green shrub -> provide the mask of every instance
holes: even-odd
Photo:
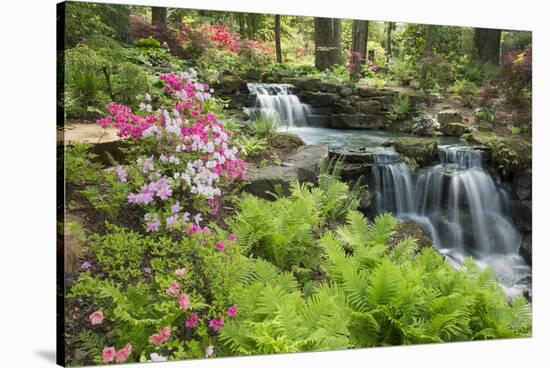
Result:
[[[480,91],[476,84],[466,79],[461,79],[454,82],[449,89],[455,99],[458,99],[463,105],[467,107],[471,107],[474,100],[476,98],[480,95]]]
[[[65,178],[67,183],[75,184],[80,186],[96,182],[101,178],[100,171],[103,166],[99,163],[95,162],[97,155],[91,152],[92,145],[76,142],[70,145],[65,145],[64,150]]]
[[[400,95],[394,104],[392,105],[388,114],[388,117],[393,123],[403,121],[410,116],[410,104],[408,95]]]
[[[139,39],[136,43],[136,46],[142,48],[160,48],[161,45],[160,42],[151,36],[148,37]]]
[[[478,121],[485,122],[492,124],[496,121],[496,113],[494,108],[486,106],[482,107],[480,107],[475,109],[474,114]]]
[[[418,71],[416,65],[411,61],[407,59],[395,59],[389,66],[389,74],[391,78],[399,82],[401,85],[408,86],[415,80],[419,78]]]

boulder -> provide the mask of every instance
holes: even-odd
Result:
[[[411,129],[411,133],[416,135],[428,137],[434,136],[436,131],[440,128],[440,125],[430,114],[425,115],[413,118],[413,124]]]
[[[458,123],[449,123],[441,126],[440,131],[446,136],[460,137],[461,136],[465,133],[468,128],[468,126],[464,124]]]
[[[395,149],[400,155],[405,156],[416,161],[420,168],[429,165],[437,160],[438,150],[438,145],[437,140],[426,138],[402,138],[392,143]]]
[[[357,92],[360,97],[372,97],[383,96],[383,94],[380,89],[372,87],[362,86],[357,87]]]
[[[374,100],[369,100],[365,101],[362,101],[357,104],[358,110],[362,113],[370,114],[374,114],[379,113],[382,109],[382,104],[380,101]]]
[[[339,93],[342,97],[346,97],[349,96],[353,94],[353,90],[349,87],[347,86],[343,86],[339,89]]]
[[[515,222],[516,226],[519,231],[524,233],[528,233],[532,232],[532,200],[524,200],[522,201],[516,201],[515,206]]]
[[[269,136],[269,145],[275,148],[284,149],[293,149],[305,145],[302,139],[298,136],[294,134],[286,132],[277,132]]]
[[[300,95],[302,102],[309,104],[314,108],[321,107],[332,107],[336,102],[341,100],[341,98],[338,94],[334,93],[317,92],[307,91]]]
[[[260,80],[262,76],[262,71],[261,71],[257,69],[251,69],[247,71],[246,75],[246,79],[250,81],[260,81]]]
[[[320,91],[321,91],[329,93],[338,93],[339,88],[340,90],[340,85],[338,84],[330,83],[328,82],[324,82],[320,84]]]
[[[391,250],[397,246],[400,242],[408,237],[411,237],[417,240],[416,252],[420,252],[424,248],[433,246],[432,241],[420,225],[412,221],[407,220],[399,223],[397,225],[389,240],[388,247]]]
[[[367,114],[333,114],[331,120],[330,128],[339,129],[368,129],[375,130],[382,129],[384,126],[382,117],[377,115]]]
[[[428,96],[421,95],[415,94],[408,94],[409,102],[409,107],[414,110],[418,110],[423,106],[428,106],[432,103],[431,102]]]
[[[221,79],[218,93],[224,95],[228,95],[233,93],[241,88],[246,83],[243,79],[236,75],[230,74],[226,75],[224,74]]]
[[[301,182],[309,182],[313,183],[317,182],[321,166],[324,161],[328,159],[328,145],[314,145],[299,147],[295,154],[280,166],[271,165],[259,168],[250,168],[247,172],[246,176],[248,183],[243,190],[260,197],[268,199],[273,199],[269,192],[275,193],[279,187],[283,195],[290,195],[290,185],[293,180],[297,180]]]
[[[357,106],[347,99],[343,99],[334,103],[333,109],[334,113],[337,113],[354,114],[358,112],[358,110]]]
[[[296,81],[295,86],[298,90],[303,91],[312,91],[316,92],[321,90],[322,81],[318,79],[302,79]]]
[[[519,200],[527,200],[532,198],[532,169],[527,169],[525,170],[521,170],[514,173],[512,183],[514,193]]]
[[[461,123],[463,122],[463,118],[461,114],[456,110],[452,109],[448,109],[446,110],[440,111],[437,115],[437,120],[439,124],[444,125],[450,123]]]

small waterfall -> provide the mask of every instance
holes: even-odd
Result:
[[[439,163],[421,170],[417,175],[412,176],[406,164],[393,156],[384,153],[375,157],[373,166],[370,170],[375,213],[392,212],[396,217],[418,223],[430,236],[436,247],[450,259],[457,263],[466,256],[472,256],[481,268],[491,266],[508,295],[512,296],[530,288],[530,270],[518,254],[521,237],[508,214],[511,207],[510,195],[483,169],[483,152],[466,146],[439,146]]]
[[[248,83],[247,85],[251,95],[255,96],[255,100],[253,106],[245,108],[245,113],[252,119],[259,115],[265,118],[276,118],[279,126],[299,127],[308,125],[308,116],[311,112],[311,106],[301,103],[298,97],[294,92],[294,86],[287,84]]]

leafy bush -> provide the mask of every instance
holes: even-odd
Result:
[[[140,235],[111,225],[107,234],[94,236],[89,239],[91,251],[88,270],[82,272],[78,280],[71,290],[69,298],[86,298],[104,317],[110,331],[106,334],[97,335],[98,329],[93,325],[80,338],[93,356],[87,358],[101,364],[101,352],[104,347],[111,346],[119,347],[131,343],[132,350],[127,362],[147,360],[152,352],[171,359],[198,358],[204,357],[206,347],[216,343],[216,332],[211,321],[233,316],[227,310],[233,303],[230,298],[233,276],[249,262],[238,255],[238,249],[221,233],[214,232],[189,235],[180,240],[163,237],[156,239]],[[154,336],[167,327],[169,336],[159,342]],[[228,244],[223,252],[214,244],[222,240]]]
[[[514,103],[519,103],[530,104],[532,93],[532,50],[530,46],[524,50],[510,52],[504,55],[504,59],[497,78],[500,90],[508,100]]]
[[[417,68],[412,62],[407,59],[406,60],[400,59],[396,59],[389,65],[389,74],[391,78],[397,81],[402,85],[407,86],[411,84],[411,82],[418,79],[418,73]]]
[[[496,113],[494,108],[486,106],[482,107],[479,107],[474,110],[474,114],[477,119],[482,122],[486,122],[492,124],[496,121]]]
[[[263,115],[255,117],[253,127],[253,134],[261,139],[266,139],[270,137],[276,131],[278,126],[278,122],[277,117],[273,116],[265,116]]]
[[[419,84],[420,88],[426,91],[433,90],[445,89],[450,82],[451,69],[451,65],[441,54],[433,53],[422,58],[419,70]]]
[[[64,156],[65,172],[65,178],[68,183],[79,185],[83,185],[93,183],[99,180],[101,176],[100,170],[103,166],[95,161],[97,155],[91,152],[91,144],[77,143],[65,146]]]
[[[471,107],[474,100],[476,98],[480,95],[480,91],[476,84],[466,79],[462,79],[454,82],[449,89],[455,99],[458,99],[463,105],[467,107]]]
[[[160,42],[151,36],[148,37],[139,39],[136,43],[137,48],[138,47],[145,48],[160,48],[161,45]]]
[[[410,104],[408,95],[402,95],[404,96],[399,96],[394,105],[392,105],[388,114],[388,117],[393,123],[403,121],[409,117],[410,113]]]
[[[520,164],[520,159],[518,153],[510,146],[499,139],[495,138],[488,141],[487,145],[490,149],[490,153],[492,162],[494,167],[504,176],[508,175],[512,169]]]

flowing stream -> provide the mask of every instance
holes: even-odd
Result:
[[[438,251],[445,256],[447,261],[459,268],[467,257],[472,257],[480,268],[491,267],[508,297],[531,291],[531,269],[519,254],[522,236],[515,227],[511,218],[512,202],[508,189],[484,167],[485,152],[457,138],[439,138],[438,161],[412,175],[409,168],[391,147],[382,147],[383,143],[400,136],[409,136],[381,131],[349,130],[339,130],[308,126],[307,116],[311,113],[310,106],[301,103],[290,85],[270,84],[248,84],[250,93],[256,96],[254,106],[246,109],[249,115],[260,113],[278,119],[279,129],[297,134],[308,144],[328,144],[332,149],[365,147],[372,155],[372,162],[365,173],[373,199],[373,215],[389,211],[401,220],[410,220],[419,224],[430,237]]]

